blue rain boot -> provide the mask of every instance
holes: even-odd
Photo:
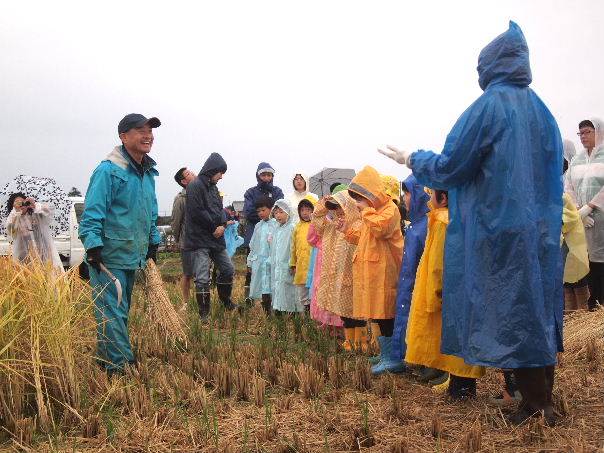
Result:
[[[380,375],[386,372],[393,373],[401,373],[406,371],[406,366],[404,362],[392,359],[392,337],[384,337],[377,337],[380,345],[380,362],[371,368],[372,375]]]
[[[381,374],[385,371],[382,365],[384,358],[391,352],[386,352],[385,348],[390,347],[391,351],[391,341],[387,347],[386,345],[386,341],[391,338],[384,337],[379,335],[377,338],[379,345],[380,351],[378,356],[376,356],[378,360],[377,364],[371,366],[371,370],[372,374],[377,375]]]

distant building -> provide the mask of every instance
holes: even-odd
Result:
[[[234,209],[238,214],[240,218],[244,218],[245,217],[243,211],[244,205],[244,201],[233,201],[232,204]]]

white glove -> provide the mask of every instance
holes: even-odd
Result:
[[[585,205],[578,210],[579,214],[583,220],[586,216],[587,216],[592,213],[593,209],[589,205]]]
[[[593,227],[595,223],[594,219],[590,216],[585,216],[582,220],[583,224],[585,228],[591,228]]]
[[[410,169],[409,163],[410,163],[409,159],[412,152],[400,150],[390,145],[386,145],[389,151],[385,151],[379,148],[378,147],[378,152],[392,159],[398,163],[403,165],[407,165]]]

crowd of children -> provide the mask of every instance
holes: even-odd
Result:
[[[447,192],[433,191],[431,202],[429,193],[411,176],[404,182],[402,202],[399,182],[396,178],[382,175],[368,165],[347,185],[341,184],[334,187],[331,194],[318,200],[306,190],[306,178],[300,174],[294,175],[293,184],[299,193],[297,206],[291,206],[292,197],[275,200],[271,197],[261,197],[254,204],[259,220],[250,239],[247,262],[250,279],[249,297],[252,301],[260,299],[264,312],[278,314],[308,312],[316,322],[337,332],[343,326],[343,349],[366,351],[369,346],[368,323],[372,326],[371,331],[379,346],[379,355],[372,358],[372,372],[377,375],[387,372],[398,373],[412,370],[407,364],[421,365],[422,378],[446,375],[451,397],[475,396],[475,379],[484,373],[483,368],[465,365],[462,359],[440,354],[440,306],[442,302],[442,274],[445,231],[448,221]],[[403,232],[408,240],[403,256]],[[401,221],[401,211],[406,213],[407,221]]]
[[[262,196],[254,203],[258,221],[249,242],[248,271],[251,275],[249,294],[251,301],[260,299],[265,313],[279,315],[305,312],[321,326],[337,335],[342,331],[344,350],[368,351],[371,339],[377,339],[380,354],[371,358],[373,375],[385,373],[413,373],[419,380],[430,384],[437,391],[446,391],[452,400],[476,397],[476,380],[485,374],[485,367],[467,364],[462,357],[441,353],[444,253],[449,216],[447,191],[426,189],[411,175],[401,185],[396,178],[379,174],[374,168],[367,166],[347,185],[341,184],[332,187],[332,193],[318,200],[306,190],[306,178],[298,173],[292,181],[299,194],[297,206],[291,204],[292,197],[277,199]],[[575,207],[569,203],[564,212],[563,247],[566,251],[565,281],[575,281],[585,274],[585,248]],[[503,397],[490,399],[495,403],[516,401],[517,390],[512,372],[504,370],[505,384]]]

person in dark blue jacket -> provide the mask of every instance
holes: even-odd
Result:
[[[562,168],[563,144],[556,121],[542,101],[529,86],[532,80],[527,43],[519,26],[511,21],[509,29],[496,38],[481,51],[478,60],[479,85],[485,91],[461,116],[447,137],[442,154],[422,150],[412,153],[394,148],[382,152],[400,163],[408,164],[420,184],[436,189],[448,190],[450,217],[446,238],[444,262],[441,353],[462,357],[467,364],[513,369],[523,399],[518,411],[510,419],[517,424],[534,414],[543,414],[548,425],[556,423],[551,400],[557,352],[562,349],[562,319],[557,308],[562,297],[562,281],[560,244],[562,205]]]
[[[249,245],[255,226],[260,220],[256,211],[256,203],[263,199],[268,198],[274,201],[285,198],[281,189],[273,184],[275,170],[268,162],[262,162],[257,166],[256,175],[257,184],[251,188],[247,189],[244,195],[244,206],[243,211],[246,218],[246,228],[243,246],[247,249],[249,255]],[[249,298],[249,292],[251,277],[251,270],[246,273],[245,285],[244,289],[246,304],[250,305],[254,302]]]
[[[226,223],[222,200],[217,185],[227,170],[227,164],[220,154],[212,153],[206,161],[196,179],[189,183],[186,188],[187,202],[185,206],[185,228],[184,249],[192,253],[196,294],[200,317],[206,320],[210,312],[211,303],[210,298],[210,261],[213,261],[219,273],[217,280],[217,288],[219,299],[227,309],[233,309],[237,306],[231,302],[231,297],[234,272],[234,268],[226,249],[224,234]]]
[[[135,362],[128,334],[128,318],[136,270],[145,267],[147,258],[155,259],[160,238],[156,225],[158,210],[155,188],[155,178],[158,174],[155,161],[148,156],[153,143],[153,129],[161,124],[158,118],[147,118],[140,114],[128,114],[118,124],[118,132],[122,145],[116,147],[97,167],[92,174],[85,199],[85,206],[79,226],[79,236],[84,246],[95,303],[95,315],[97,322],[97,354],[99,363],[109,374],[122,373],[126,364]]]

